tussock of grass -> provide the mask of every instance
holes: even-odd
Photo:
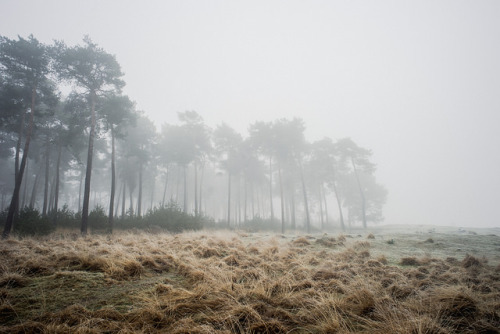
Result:
[[[247,233],[195,232],[175,235],[161,234],[152,235],[141,232],[79,239],[69,235],[37,240],[28,238],[21,240],[13,239],[0,243],[0,332],[214,333],[417,333],[494,332],[500,325],[500,272],[482,260],[469,256],[460,261],[456,259],[438,259],[427,257],[402,257],[399,265],[391,265],[384,255],[377,253],[376,243],[386,244],[383,240],[348,240],[345,236],[297,237],[271,237]]]
[[[3,273],[0,277],[0,288],[15,288],[22,287],[26,286],[28,282],[27,278],[17,273]]]
[[[404,257],[403,259],[402,257],[400,264],[406,266],[418,266],[420,264],[418,259],[414,257]]]

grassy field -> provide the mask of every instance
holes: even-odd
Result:
[[[258,233],[208,231],[178,234],[119,233],[112,236],[94,235],[83,238],[67,233],[57,233],[42,239],[29,238],[0,241],[0,332],[17,333],[35,332],[52,333],[309,333],[497,333],[500,326],[500,234],[499,229],[466,231],[447,228],[412,227],[408,228],[382,227],[368,231],[355,231],[350,234],[282,235]]]

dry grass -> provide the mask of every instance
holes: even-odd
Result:
[[[363,240],[341,236],[300,237],[296,238],[225,232],[198,232],[175,235],[165,234],[118,234],[111,237],[95,236],[80,239],[63,235],[42,239],[13,239],[0,243],[0,324],[0,332],[149,333],[445,333],[497,333],[500,326],[500,272],[498,265],[489,265],[486,260],[467,255],[464,259],[401,256],[398,261],[388,261],[393,254],[380,254],[376,248],[387,243],[381,238],[374,239],[370,235]]]

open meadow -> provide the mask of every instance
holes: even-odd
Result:
[[[467,231],[453,229],[420,227],[401,228],[380,227],[364,231],[340,234],[287,235],[230,231],[203,231],[178,234],[135,232],[120,232],[113,235],[90,235],[84,238],[68,233],[57,233],[41,238],[13,238],[0,242],[0,332],[23,333],[247,333],[497,333],[500,325],[500,233],[498,229]]]

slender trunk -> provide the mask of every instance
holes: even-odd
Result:
[[[123,188],[122,205],[122,220],[125,219],[126,211],[126,180],[124,180],[123,183]]]
[[[329,221],[328,212],[327,199],[325,189],[322,185],[323,201],[324,201],[325,219],[325,225],[328,229]]]
[[[177,168],[176,179],[177,177],[176,188],[175,201],[178,205],[179,203],[179,197],[180,179],[180,171],[181,167],[179,164]]]
[[[129,195],[129,205],[130,217],[132,217],[134,216],[133,199],[133,190],[130,186]]]
[[[79,190],[78,203],[78,212],[81,212],[81,197],[82,193],[83,177],[83,171],[81,171],[80,174]]]
[[[117,204],[116,205],[114,211],[114,217],[117,217],[118,215],[119,204],[121,200],[121,196],[123,187],[123,182],[120,186],[120,188],[118,192],[116,193],[118,193],[118,197],[116,201]]]
[[[295,195],[293,189],[291,192],[291,221],[292,229],[295,230],[296,228],[296,221],[295,204]]]
[[[323,208],[322,191],[321,187],[323,186],[321,184],[319,187],[318,193],[319,199],[320,213],[321,231],[324,231],[324,225],[325,227],[324,219],[323,214],[324,216]]]
[[[310,218],[308,204],[308,199],[306,189],[305,182],[302,165],[300,163],[300,172],[302,187],[304,199],[304,203],[306,216],[306,227],[307,233],[310,233]]]
[[[194,201],[195,207],[194,209],[195,217],[199,216],[198,215],[199,210],[198,207],[198,177],[197,168],[197,164],[198,163],[194,162],[194,189],[195,195],[194,193],[195,203]]]
[[[143,165],[141,161],[139,168],[139,184],[138,197],[137,212],[137,216],[140,217],[141,217],[142,213],[142,197],[143,179]]]
[[[81,232],[82,235],[86,235],[87,233],[90,194],[91,178],[93,155],[94,141],[96,121],[95,109],[96,97],[96,92],[92,89],[90,93],[91,107],[91,125],[90,129],[88,150],[85,183],[83,205],[82,211]]]
[[[269,160],[269,167],[270,181],[269,185],[270,197],[270,207],[271,221],[275,220],[274,219],[273,200],[272,181],[272,158],[270,155]]]
[[[361,201],[361,206],[362,216],[363,228],[367,229],[366,212],[366,203],[364,194],[360,181],[356,166],[352,157],[351,156],[351,161],[355,175],[357,181],[358,187],[360,193]]]
[[[237,180],[238,181],[237,188],[237,200],[238,226],[241,226],[241,187],[241,177],[242,176],[238,175]]]
[[[114,205],[115,193],[116,181],[115,158],[115,145],[114,126],[115,125],[111,124],[111,146],[112,150],[111,155],[111,187],[110,198],[108,218],[108,233],[112,233],[113,229],[114,214]]]
[[[184,184],[183,205],[183,212],[186,213],[187,213],[187,167],[185,166],[183,166],[183,180]]]
[[[281,220],[282,226],[281,231],[283,235],[285,232],[285,216],[284,199],[283,190],[282,177],[281,166],[278,166],[279,183],[280,187],[280,191],[281,207]]]
[[[22,141],[22,133],[23,135],[25,116],[25,112],[23,112],[21,117],[21,121],[18,136],[17,145],[16,143],[15,162],[15,181],[18,177],[19,171],[19,167],[20,153]]]
[[[265,191],[264,186],[260,186],[262,187],[259,187],[259,192],[256,194],[258,195],[257,202],[258,207],[257,208],[257,212],[259,213],[259,217],[264,218],[264,213],[266,209],[265,210],[264,203],[264,195]]]
[[[21,206],[21,208],[25,207],[25,205],[27,198],[27,191],[29,180],[29,165],[29,158],[26,163],[26,172],[27,176],[28,177],[24,178],[24,186],[22,200],[20,208]],[[3,210],[3,205],[2,208]]]
[[[228,199],[227,224],[228,228],[230,226],[231,208],[231,173],[228,172]]]
[[[205,171],[204,164],[206,163],[202,163],[201,170],[199,190],[199,203],[198,201],[199,209],[199,213],[202,214],[203,214],[204,210],[202,208],[202,197],[203,189],[204,173],[204,169]]]
[[[33,209],[35,205],[36,200],[36,196],[38,187],[39,177],[42,172],[42,170],[43,164],[40,163],[39,169],[37,173],[36,174],[33,186],[32,191],[30,202],[30,208]]]
[[[62,145],[63,144],[59,143],[56,170],[55,190],[54,207],[54,213],[55,211],[54,219],[54,223],[56,223],[57,222],[59,197],[60,183],[60,168],[62,152]]]
[[[162,207],[166,206],[165,205],[165,201],[167,189],[167,187],[169,179],[169,170],[167,166],[167,172],[165,174],[165,183],[164,187],[162,203]]]
[[[344,219],[343,215],[341,202],[339,194],[337,188],[335,180],[333,180],[332,184],[339,212],[339,216],[341,228],[344,233],[346,231],[345,226]]]
[[[2,238],[5,239],[9,237],[13,224],[14,220],[14,216],[19,206],[19,197],[21,185],[29,151],[29,147],[33,128],[34,120],[35,105],[36,91],[36,84],[32,90],[30,115],[28,129],[26,135],[25,146],[24,148],[18,175],[15,179],[15,185],[13,194],[7,217],[2,234]]]
[[[152,181],[151,191],[150,210],[151,211],[153,210],[154,202],[155,189],[156,181],[156,168],[153,174]]]
[[[19,175],[19,165],[20,153],[22,141],[24,127],[25,117],[25,112],[22,113],[20,128],[19,129],[18,140],[16,145],[15,162],[15,179],[16,181]],[[19,203],[16,209],[15,214],[16,215],[20,214],[19,213]],[[19,202],[19,197],[17,200],[18,204]]]
[[[265,211],[263,199],[265,190],[264,191],[264,186],[260,186],[262,187],[259,187],[258,198],[258,202],[257,200],[258,207],[257,209],[259,217],[263,218],[264,216],[264,211]]]
[[[45,164],[45,173],[44,194],[42,215],[42,216],[46,216],[47,212],[48,199],[49,179],[49,171],[50,165],[49,167],[50,162],[49,158],[50,154],[50,145],[48,136],[47,135],[46,143]]]
[[[252,221],[255,217],[255,201],[254,186],[254,182],[250,182],[251,201],[251,207],[252,217]]]
[[[247,181],[246,176],[244,179],[244,222],[246,223],[248,219],[247,212],[248,197]]]
[[[53,212],[53,207],[55,199],[55,188],[56,176],[54,175],[51,183],[50,184],[49,202],[48,207],[48,211],[47,211],[49,215]]]

